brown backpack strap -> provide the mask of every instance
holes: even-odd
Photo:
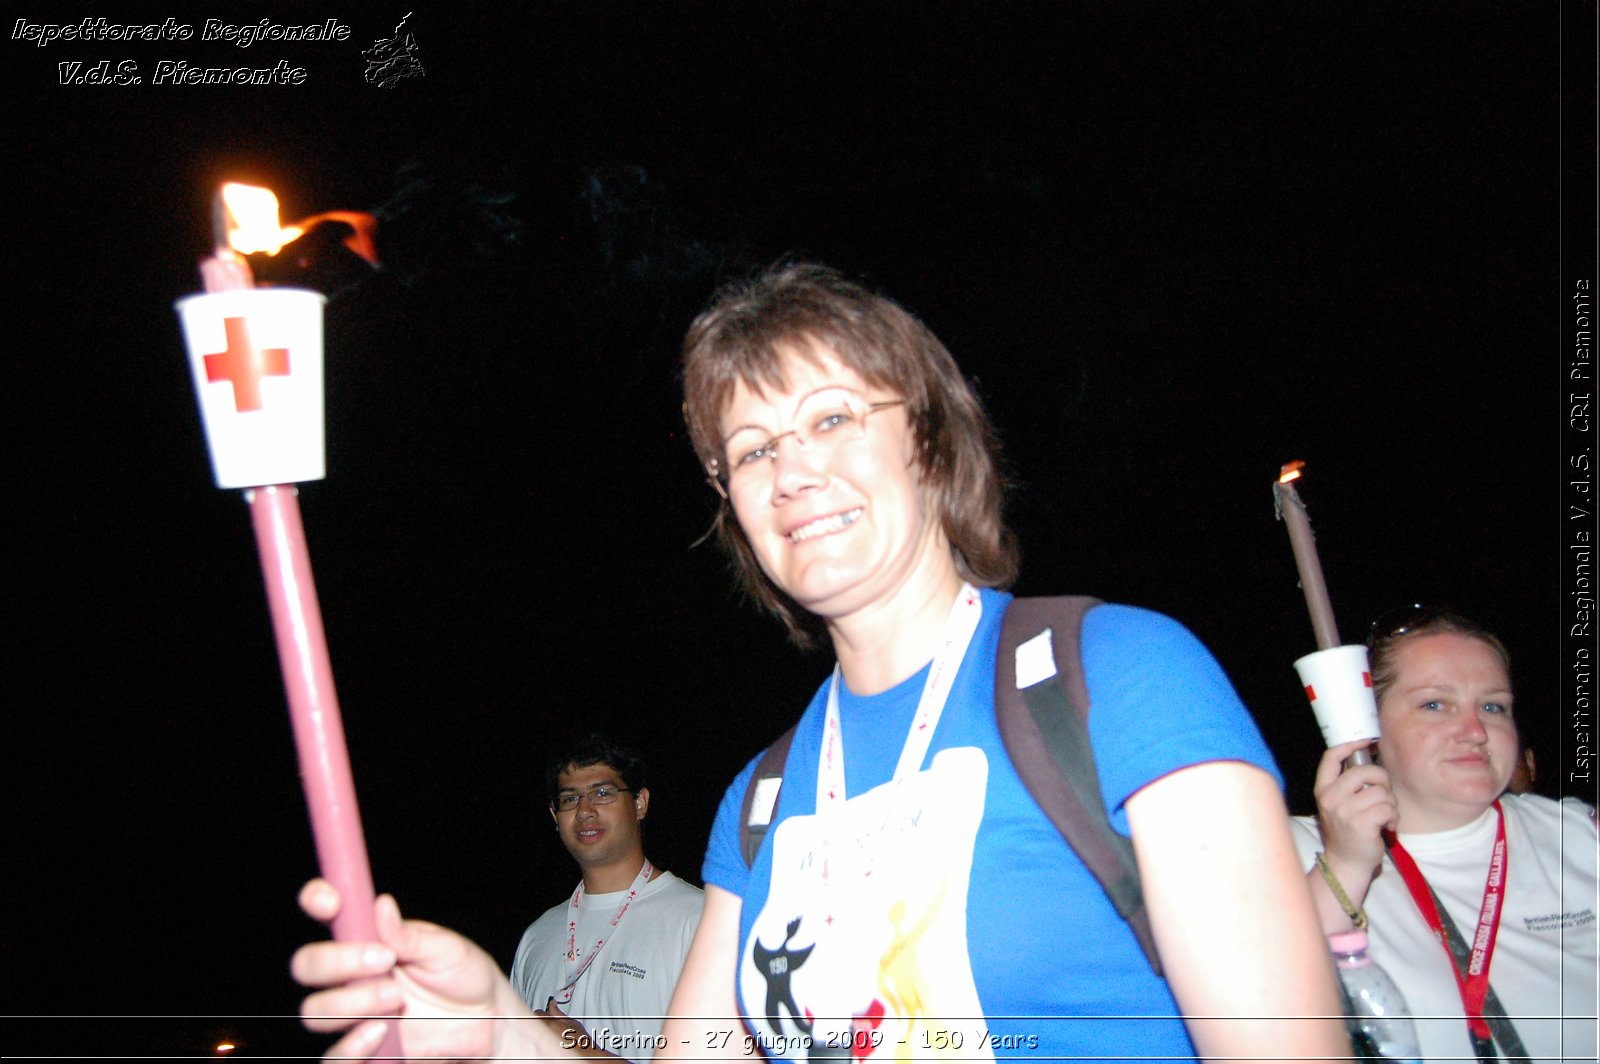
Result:
[[[1099,600],[1074,596],[1014,599],[1004,617],[996,663],[996,716],[1006,750],[1029,792],[1096,879],[1128,924],[1158,975],[1161,970],[1130,840],[1111,827],[1105,807],[1087,724],[1091,705],[1081,663],[1080,638],[1083,615]],[[1017,647],[1048,630],[1056,673],[1020,691],[1016,686]]]
[[[1013,599],[1003,620],[996,662],[995,710],[1002,741],[1025,786],[1060,833],[1098,881],[1134,933],[1157,975],[1161,970],[1130,841],[1111,827],[1105,809],[1087,726],[1090,702],[1082,667],[1079,643],[1083,615],[1100,601],[1084,596]],[[778,807],[776,793],[765,810],[755,809],[757,792],[780,787],[794,731],[793,726],[763,753],[745,793],[740,818],[740,845],[746,865],[751,866]],[[1016,685],[1016,651],[1019,645],[1049,629],[1057,675],[1019,692]]]
[[[763,752],[745,792],[740,815],[740,846],[746,866],[751,867],[772,820],[776,815],[777,803],[788,754],[798,723],[790,728]],[[770,801],[764,800],[765,809],[757,809],[754,802],[758,793],[766,792],[770,788]],[[752,816],[760,822],[752,824]]]

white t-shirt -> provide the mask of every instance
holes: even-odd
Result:
[[[1596,1060],[1597,966],[1600,962],[1597,886],[1600,847],[1588,806],[1574,798],[1558,802],[1532,795],[1502,797],[1506,832],[1506,879],[1498,934],[1490,965],[1490,982],[1531,1057],[1539,1061]],[[1424,1060],[1475,1059],[1449,955],[1427,925],[1390,858],[1386,856],[1363,904],[1369,920],[1370,955],[1397,983],[1416,1021]],[[1477,927],[1496,829],[1496,816],[1492,808],[1470,824],[1445,832],[1399,835],[1401,840],[1463,936],[1470,942]],[[1293,834],[1303,864],[1309,872],[1322,845],[1315,817],[1296,817]]]
[[[608,926],[628,892],[585,894],[580,904],[577,939],[579,965],[599,937],[607,941],[577,983],[571,1001],[560,1009],[585,1025],[596,1046],[633,1060],[649,1060],[656,1050],[663,1019],[701,915],[704,892],[666,871],[644,885],[615,929]],[[565,984],[569,902],[565,901],[545,912],[524,932],[514,958],[510,981],[530,1008],[540,1009]]]

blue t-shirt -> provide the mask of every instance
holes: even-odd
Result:
[[[734,780],[718,810],[703,870],[703,880],[742,897],[738,988],[742,1007],[760,1043],[775,1056],[804,1059],[841,1041],[875,1057],[1192,1057],[1195,1053],[1166,983],[1153,973],[1137,941],[1089,871],[1034,802],[1004,752],[993,708],[995,657],[1007,594],[984,590],[981,617],[916,782],[898,789],[891,779],[927,676],[927,668],[890,690],[864,698],[839,688],[846,785],[853,821],[817,817],[816,784],[828,684],[813,699],[794,735],[777,812],[752,869],[741,859],[739,819],[754,760]],[[1242,760],[1282,779],[1252,720],[1214,659],[1189,631],[1166,616],[1130,607],[1103,604],[1085,615],[1080,647],[1092,707],[1089,726],[1104,798],[1113,826],[1126,834],[1125,800],[1142,787],[1178,769],[1209,761]]]

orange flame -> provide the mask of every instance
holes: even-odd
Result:
[[[273,256],[286,244],[298,238],[305,231],[299,227],[284,228],[280,226],[277,196],[269,189],[228,182],[221,187],[221,197],[227,243],[235,251],[241,254],[264,252]]]
[[[374,236],[378,223],[373,216],[362,212],[334,211],[314,215],[289,226],[281,226],[279,219],[279,204],[276,196],[270,189],[227,182],[220,190],[221,225],[226,234],[226,244],[241,255],[260,253],[275,255],[285,246],[322,222],[333,221],[348,225],[353,231],[342,243],[376,268],[378,261]]]
[[[1298,479],[1302,476],[1305,463],[1301,460],[1294,460],[1282,466],[1278,480],[1279,484],[1286,484]]]

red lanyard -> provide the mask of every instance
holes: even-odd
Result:
[[[564,953],[566,983],[552,996],[559,1005],[570,1004],[576,983],[584,974],[609,939],[609,929],[604,937],[598,939],[580,965],[574,970],[578,955],[577,936],[577,924],[584,892],[581,881],[571,898],[569,909],[569,925],[567,943]],[[610,921],[609,928],[615,929],[653,873],[653,868],[650,862],[646,859],[615,915]]]
[[[1429,886],[1414,860],[1395,836],[1388,833],[1390,855],[1420,912],[1446,951],[1473,1035],[1483,1039],[1491,1038],[1491,1032],[1481,1013],[1489,987],[1489,971],[1501,914],[1501,902],[1508,870],[1504,818],[1500,804],[1497,800],[1493,805],[1498,817],[1496,837],[1489,867],[1477,929],[1471,942],[1466,973],[1461,971],[1446,941],[1442,921]]]

